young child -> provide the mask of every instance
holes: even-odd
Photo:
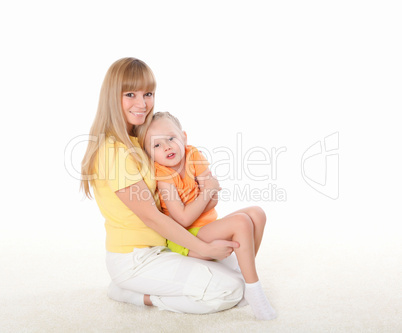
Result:
[[[270,320],[276,318],[276,314],[264,293],[256,271],[255,260],[262,239],[266,218],[262,209],[258,207],[251,207],[240,210],[218,220],[215,208],[217,201],[217,193],[208,193],[204,189],[204,180],[210,175],[209,164],[200,152],[194,147],[187,145],[187,136],[177,118],[166,112],[159,112],[154,114],[152,122],[142,139],[139,134],[139,140],[144,143],[144,149],[155,164],[155,173],[163,212],[168,215],[194,235],[206,242],[220,239],[236,241],[241,245],[234,250],[246,285],[244,298],[251,307],[257,319],[264,320]],[[168,246],[172,251],[189,256],[209,260],[198,254],[168,240]],[[196,200],[204,195],[210,196],[210,200]]]

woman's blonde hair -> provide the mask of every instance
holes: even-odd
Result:
[[[113,140],[123,143],[129,150],[134,159],[141,164],[146,163],[147,165],[150,161],[144,161],[135,153],[135,149],[130,139],[129,135],[133,135],[134,127],[132,133],[128,133],[125,118],[123,113],[121,101],[123,92],[143,90],[155,93],[156,85],[156,81],[152,71],[143,61],[133,58],[122,58],[111,65],[106,74],[101,88],[97,112],[90,131],[90,138],[87,149],[82,162],[81,169],[82,180],[81,181],[81,188],[87,197],[91,199],[90,186],[95,186],[90,176],[94,174],[94,163],[99,149],[107,137],[113,138]],[[153,107],[145,119],[144,126],[148,127],[152,120],[153,114]]]

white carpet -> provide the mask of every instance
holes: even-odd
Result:
[[[104,262],[103,238],[96,236],[85,242],[80,238],[58,234],[52,241],[49,237],[24,236],[2,230],[1,234],[0,281],[0,332],[310,332],[402,332],[401,310],[402,306],[402,252],[398,237],[368,237],[361,239],[351,237],[346,240],[336,236],[308,237],[304,235],[292,235],[282,232],[267,233],[257,262],[259,274],[267,295],[279,315],[278,319],[268,322],[255,321],[249,306],[233,309],[212,315],[188,315],[159,311],[155,308],[139,308],[131,305],[117,303],[107,298],[106,289],[109,281]]]

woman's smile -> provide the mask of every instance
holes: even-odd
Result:
[[[147,112],[141,112],[129,111],[129,113],[130,113],[136,117],[145,117],[147,114]]]
[[[145,121],[147,114],[150,112],[154,105],[154,96],[152,92],[148,92],[140,90],[139,91],[123,92],[122,97],[122,107],[126,120],[127,127],[128,129],[134,125],[142,125]]]

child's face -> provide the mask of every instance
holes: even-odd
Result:
[[[170,119],[162,118],[152,122],[147,132],[145,139],[145,148],[147,152],[151,157],[152,161],[158,162],[161,165],[173,168],[180,165],[185,156],[186,136]]]

